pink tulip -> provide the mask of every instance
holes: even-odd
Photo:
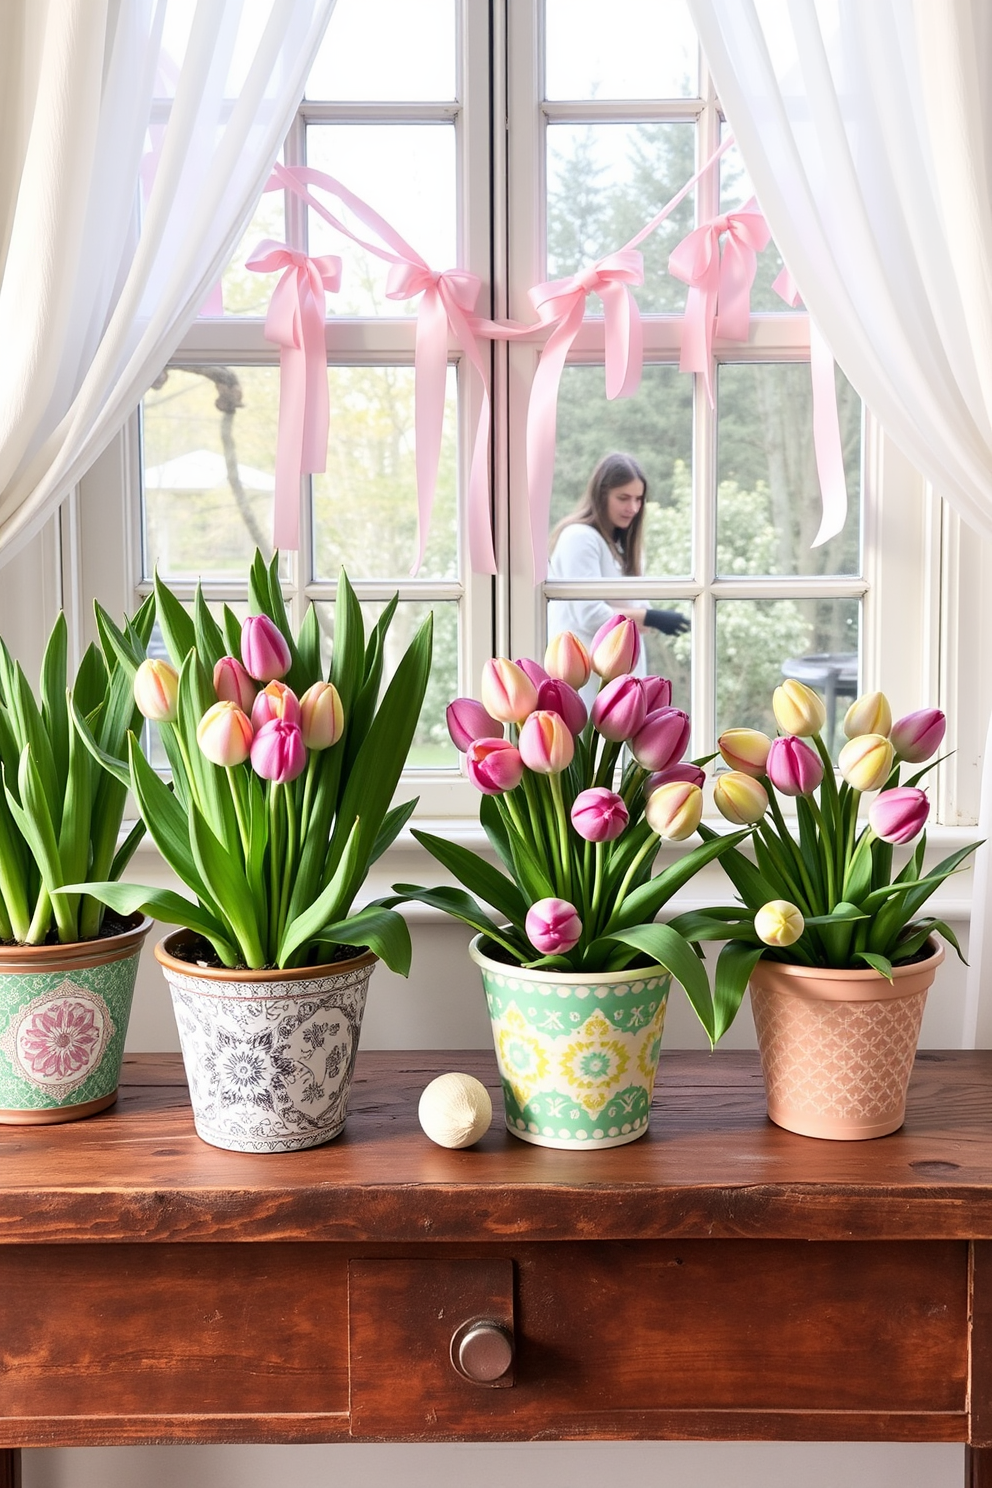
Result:
[[[622,673],[604,685],[593,701],[591,715],[593,724],[599,733],[612,742],[621,742],[629,738],[640,729],[645,719],[646,711],[643,690],[638,679]]]
[[[541,683],[549,679],[549,673],[541,665],[531,658],[518,658],[515,663],[533,683],[535,687],[539,689]]]
[[[759,778],[766,773],[766,764],[771,741],[767,735],[760,731],[748,728],[733,728],[723,732],[717,740],[718,748],[724,760],[731,769]]]
[[[818,754],[800,738],[786,736],[771,741],[766,763],[766,772],[774,787],[783,794],[791,796],[810,795],[821,783],[823,776],[823,764]]]
[[[150,658],[142,661],[136,672],[133,687],[135,702],[140,712],[145,718],[158,722],[174,722],[177,716],[178,702],[178,673],[169,663],[161,659]]]
[[[646,713],[671,705],[672,691],[672,685],[669,679],[652,675],[640,679],[645,699]]]
[[[307,753],[299,725],[282,718],[273,718],[262,726],[255,736],[251,746],[251,765],[258,775],[277,784],[285,784],[297,778],[306,767]]]
[[[456,748],[462,753],[466,752],[470,744],[477,739],[503,737],[504,725],[491,717],[479,702],[470,698],[456,698],[447,707],[446,718],[449,734]]]
[[[661,838],[676,841],[684,840],[696,830],[701,819],[703,803],[702,791],[696,786],[687,782],[670,782],[658,787],[646,801],[645,815],[651,829]]]
[[[909,763],[922,763],[937,752],[944,737],[946,726],[946,716],[938,709],[929,708],[916,711],[899,719],[891,728],[890,739],[899,758]]]
[[[871,829],[881,840],[894,844],[907,844],[918,835],[925,825],[929,812],[929,804],[926,794],[920,789],[913,787],[899,787],[879,793],[869,808],[868,818]]]
[[[604,681],[608,682],[633,671],[640,655],[640,641],[635,623],[622,615],[616,614],[596,632],[590,649],[592,668]]]
[[[282,678],[290,669],[292,662],[287,641],[273,621],[266,615],[248,616],[243,622],[241,637],[242,661],[249,674],[257,681],[266,682]]]
[[[547,955],[568,953],[578,942],[582,933],[582,923],[574,906],[566,901],[552,897],[538,901],[528,910],[525,921],[525,928],[532,945],[541,953]]]
[[[495,738],[476,739],[470,743],[465,755],[466,773],[473,784],[484,794],[490,795],[501,794],[516,787],[521,781],[524,765],[519,751],[507,739]]]
[[[293,691],[283,682],[275,680],[266,684],[256,695],[251,710],[251,720],[253,729],[256,733],[267,723],[274,719],[280,718],[290,723],[300,724],[301,712],[300,702]]]
[[[331,747],[339,741],[344,731],[344,720],[342,703],[336,687],[329,682],[317,681],[308,688],[300,700],[300,723],[304,745],[309,749],[320,751]]]
[[[688,745],[691,729],[689,717],[680,709],[664,707],[653,711],[647,715],[641,728],[631,740],[631,751],[639,764],[650,771],[662,771],[679,762]]]
[[[537,707],[537,686],[517,664],[505,658],[497,658],[486,661],[483,669],[481,691],[482,706],[494,718],[503,723],[509,722],[520,723]]]
[[[645,780],[642,788],[645,798],[660,786],[673,782],[683,782],[702,788],[706,779],[704,770],[691,762],[684,762],[670,766],[664,770],[652,773]]]
[[[579,734],[587,723],[588,714],[585,704],[576,690],[567,683],[558,679],[548,678],[538,687],[538,709],[554,712],[560,715],[573,735]]]
[[[241,764],[248,758],[252,746],[253,732],[249,718],[233,701],[223,700],[211,706],[200,719],[196,732],[197,742],[203,754],[213,763],[224,767],[231,768]]]
[[[558,775],[571,763],[574,753],[574,739],[564,720],[557,712],[540,710],[532,713],[521,726],[518,743],[520,754],[526,767],[537,773],[549,775]]]
[[[585,645],[572,632],[564,631],[550,638],[546,651],[544,665],[549,676],[565,682],[575,689],[583,687],[591,675],[591,661]]]
[[[629,812],[620,794],[604,788],[590,788],[579,793],[572,806],[570,815],[572,824],[579,836],[590,842],[610,841],[619,836],[629,824]]]
[[[224,656],[216,663],[213,673],[213,684],[217,700],[234,702],[243,712],[250,715],[257,689],[254,681],[237,658],[230,656]]]

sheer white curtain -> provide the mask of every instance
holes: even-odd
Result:
[[[992,539],[992,12],[987,0],[688,0],[718,92],[776,242],[839,364],[889,433],[977,533]],[[983,849],[976,864],[965,1041],[992,1045],[992,994],[978,995],[992,976],[989,849]],[[992,829],[992,731],[983,762],[983,823]]]
[[[0,567],[33,535],[125,421],[200,309],[247,225],[297,107],[335,0],[3,0],[0,10],[0,506]]]

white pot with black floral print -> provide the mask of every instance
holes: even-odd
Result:
[[[297,969],[251,971],[198,963],[195,954],[205,944],[186,929],[167,936],[155,949],[172,994],[197,1133],[205,1142],[229,1150],[265,1153],[295,1151],[318,1146],[336,1137],[344,1127],[369,978],[378,957],[367,951],[342,961]]]

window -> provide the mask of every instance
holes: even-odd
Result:
[[[820,514],[812,448],[807,327],[770,289],[779,265],[772,247],[760,257],[749,344],[716,343],[711,408],[702,379],[677,371],[685,288],[665,272],[670,249],[694,225],[751,194],[733,148],[644,246],[644,376],[637,396],[608,403],[603,386],[604,329],[593,297],[561,382],[552,525],[573,508],[598,457],[612,448],[637,454],[648,475],[644,573],[636,579],[532,585],[524,448],[527,402],[543,336],[484,348],[491,361],[493,505],[500,573],[495,581],[471,574],[461,511],[479,394],[461,355],[451,349],[438,491],[425,563],[411,578],[416,526],[413,423],[414,304],[384,298],[385,267],[278,192],[267,193],[223,282],[224,318],[201,317],[145,400],[140,421],[84,482],[82,505],[121,493],[121,549],[96,544],[69,510],[76,592],[126,604],[148,589],[155,565],[188,598],[200,572],[210,601],[243,604],[247,555],[270,530],[278,398],[278,356],[261,331],[273,279],[246,271],[244,257],[266,235],[344,258],[342,293],[328,296],[328,377],[331,419],[327,474],[313,477],[299,555],[283,555],[283,579],[294,618],[313,599],[329,636],[336,570],[343,561],[370,616],[399,589],[398,645],[430,606],[435,613],[436,666],[410,768],[424,815],[476,815],[477,796],[461,777],[442,722],[447,699],[475,691],[487,655],[542,654],[549,599],[590,598],[678,611],[691,623],[683,636],[650,635],[650,667],[669,675],[694,720],[693,752],[709,752],[717,731],[733,722],[767,726],[766,701],[785,668],[833,658],[837,724],[854,687],[885,684],[899,712],[934,701],[954,683],[951,618],[940,630],[937,582],[957,539],[934,500],[838,375],[850,509],[845,533],[817,550],[808,546]],[[488,286],[478,311],[533,323],[528,287],[579,268],[626,242],[717,147],[725,127],[683,0],[614,0],[606,35],[594,0],[339,0],[283,158],[327,170],[371,203],[437,267],[468,266]],[[976,779],[946,772],[941,804],[947,820],[967,817],[977,801]]]

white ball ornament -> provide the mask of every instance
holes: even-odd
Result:
[[[492,1120],[492,1103],[488,1092],[478,1079],[464,1073],[450,1072],[437,1077],[426,1086],[421,1096],[418,1109],[419,1122],[426,1135],[437,1145],[452,1149],[468,1147],[478,1141],[490,1127]]]

